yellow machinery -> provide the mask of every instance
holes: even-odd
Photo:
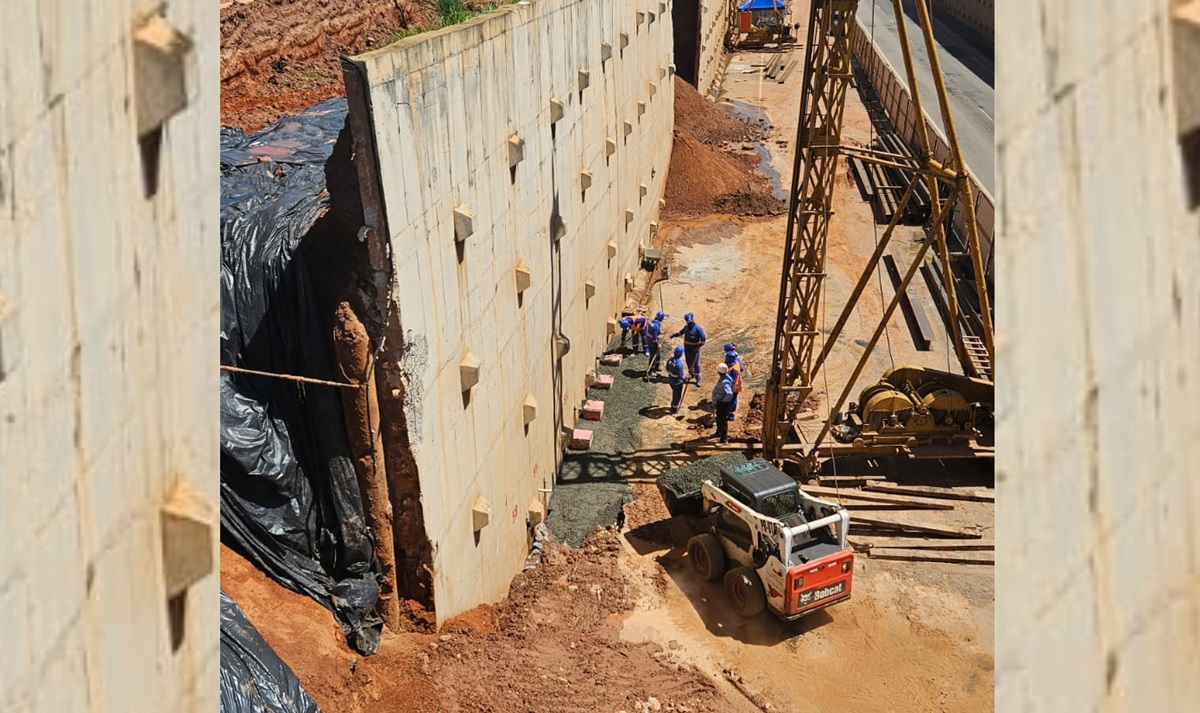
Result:
[[[779,460],[795,457],[806,471],[817,467],[819,457],[834,452],[821,442],[833,430],[835,438],[854,445],[850,452],[899,454],[912,445],[971,441],[980,423],[991,420],[994,352],[990,308],[977,229],[970,178],[961,151],[942,76],[926,0],[914,0],[951,154],[943,163],[934,159],[925,122],[917,122],[917,167],[914,171],[899,154],[841,145],[841,129],[847,91],[852,80],[851,37],[859,0],[811,0],[803,83],[772,366],[765,395],[763,432],[764,454]],[[912,176],[890,222],[819,353],[815,354],[820,327],[827,237],[839,158],[845,156],[900,169]],[[813,378],[824,363],[882,257],[906,205],[923,181],[933,210],[917,252],[845,386],[815,438],[808,438],[797,425],[797,417],[813,390]],[[862,393],[843,423],[840,412],[908,286],[928,253],[935,246],[940,254],[954,348],[969,377],[912,366],[893,369]],[[967,338],[961,333],[945,225],[957,205],[963,212],[967,247],[974,264],[986,359],[970,358]],[[924,116],[906,26],[903,20],[896,25],[916,116]],[[905,17],[901,0],[892,0],[896,18]]]

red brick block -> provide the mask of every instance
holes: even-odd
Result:
[[[581,413],[582,418],[588,420],[598,421],[602,419],[604,410],[604,402],[597,400],[587,400],[585,403]]]
[[[593,437],[593,431],[585,429],[578,429],[573,429],[569,444],[569,448],[575,450],[586,450],[590,449]]]

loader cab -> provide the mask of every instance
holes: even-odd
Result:
[[[764,515],[777,519],[799,512],[800,506],[798,485],[793,479],[763,459],[756,459],[723,468],[721,472],[723,489],[744,504]]]

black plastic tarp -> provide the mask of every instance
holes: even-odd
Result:
[[[375,652],[383,622],[374,611],[382,582],[347,441],[340,396],[336,387],[221,371],[221,520],[223,536],[270,576],[292,590],[312,596],[334,612],[351,646],[364,655]],[[345,99],[326,101],[254,134],[222,128],[221,287],[221,363],[250,370],[344,382],[334,367],[327,328],[322,320],[300,244],[329,205],[324,166],[346,121]]]
[[[220,640],[220,713],[320,713],[320,709],[304,690],[291,668],[276,654],[233,599],[222,590],[220,599],[221,613]]]

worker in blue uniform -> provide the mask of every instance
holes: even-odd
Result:
[[[744,374],[744,368],[739,354],[734,349],[727,349],[725,356],[725,362],[732,385],[733,399],[728,417],[728,421],[734,421],[738,404],[738,397],[743,388],[742,381]]]
[[[669,382],[672,392],[672,401],[669,413],[677,413],[681,400],[684,386],[686,382],[684,364],[682,359],[685,350],[683,346],[677,345],[674,350],[674,355],[671,359],[667,360],[666,367]]]
[[[648,374],[653,375],[658,375],[660,368],[660,346],[659,342],[661,331],[661,323],[665,316],[663,312],[659,311],[651,321],[646,325],[645,335],[647,346],[647,354],[649,355]]]
[[[700,362],[700,350],[706,341],[706,334],[702,327],[695,322],[693,313],[684,314],[685,326],[671,336],[676,337],[683,335],[684,339],[685,357],[691,376],[695,379],[695,383],[699,386],[701,377]]]
[[[729,376],[726,363],[720,363],[717,368],[719,376],[712,390],[711,397],[716,410],[716,435],[720,443],[728,443],[728,429],[729,417],[734,396],[732,389],[732,381]]]

